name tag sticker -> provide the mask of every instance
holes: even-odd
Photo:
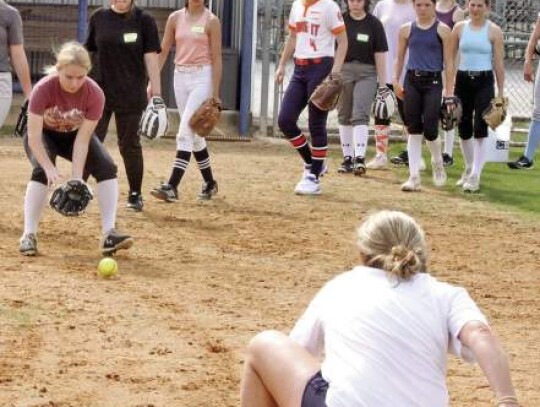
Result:
[[[369,38],[369,35],[365,34],[357,34],[357,41],[362,42],[368,42]]]
[[[124,36],[124,42],[127,43],[132,43],[136,42],[138,34],[136,33],[125,33]]]
[[[191,32],[200,34],[204,34],[205,33],[204,26],[192,26],[191,28]]]

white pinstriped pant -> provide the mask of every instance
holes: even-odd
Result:
[[[7,116],[10,110],[12,99],[12,78],[10,72],[0,72],[0,128],[2,127]]]
[[[204,66],[190,67],[176,67],[174,74],[174,89],[176,101],[181,120],[177,135],[176,134],[177,151],[184,151],[195,152],[200,151],[207,147],[205,139],[194,133],[188,123],[196,109],[207,99],[212,96],[212,68],[209,64]]]

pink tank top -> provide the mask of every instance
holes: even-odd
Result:
[[[197,20],[192,21],[185,8],[180,10],[176,22],[175,32],[176,54],[174,61],[176,65],[211,65],[211,54],[209,37],[206,32],[207,23],[211,16],[211,12],[206,7]]]

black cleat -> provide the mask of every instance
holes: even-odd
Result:
[[[534,165],[534,162],[526,157],[522,156],[517,160],[513,162],[508,162],[507,164],[509,168],[514,169],[532,169]]]
[[[449,167],[453,166],[454,162],[453,157],[446,153],[443,153],[442,155],[443,163],[444,167]]]
[[[361,176],[365,174],[366,172],[366,165],[363,157],[355,157],[353,165],[353,172],[355,176]]]
[[[338,169],[338,173],[352,173],[353,171],[353,162],[352,157],[348,156],[346,156]]]
[[[173,202],[178,200],[178,194],[177,189],[168,184],[163,183],[158,187],[153,189],[150,193],[151,195],[160,200],[167,202]]]
[[[409,165],[409,161],[408,154],[407,150],[403,150],[400,154],[396,156],[391,158],[390,161],[395,165],[404,165],[408,166]]]
[[[134,192],[130,192],[128,196],[128,198],[126,206],[127,208],[137,212],[141,212],[143,209],[143,205],[144,207],[142,196],[140,193]]]
[[[118,250],[125,249],[129,249],[133,245],[134,241],[132,237],[126,234],[117,231],[112,229],[105,234],[101,242],[100,247],[102,254],[105,256],[113,254]]]
[[[200,200],[209,200],[215,195],[218,193],[218,185],[216,181],[212,180],[213,181],[203,183],[201,191],[198,196]]]

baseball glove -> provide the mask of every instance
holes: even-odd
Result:
[[[190,119],[189,124],[195,133],[201,137],[205,137],[209,135],[217,123],[220,119],[222,107],[221,102],[215,98],[209,98],[202,103],[200,107],[196,110]]]
[[[482,115],[484,120],[493,131],[505,120],[507,113],[508,101],[508,97],[499,97],[499,96],[492,99],[489,107],[485,109]]]
[[[388,87],[384,86],[378,88],[374,102],[372,106],[372,113],[376,119],[386,120],[392,117],[395,111],[396,106],[397,102],[395,95]]]
[[[72,179],[57,187],[52,194],[49,203],[52,208],[59,213],[65,216],[79,216],[84,212],[93,196],[92,192],[88,186],[84,181]]]
[[[310,102],[319,109],[325,111],[329,111],[335,109],[338,103],[340,94],[343,87],[343,81],[341,75],[337,74],[330,74],[324,81],[319,84],[310,97]]]
[[[458,97],[454,96],[452,97],[443,97],[440,113],[440,117],[441,125],[442,129],[446,131],[451,130],[460,122],[462,114],[462,107],[461,102]]]
[[[151,99],[147,106],[147,107],[140,120],[138,134],[152,140],[157,138],[161,138],[167,131],[168,127],[168,118],[166,105],[161,97],[154,96]]]
[[[27,100],[22,104],[21,108],[14,131],[13,135],[16,137],[23,137],[26,132],[27,132],[28,114],[28,107],[29,101]]]

